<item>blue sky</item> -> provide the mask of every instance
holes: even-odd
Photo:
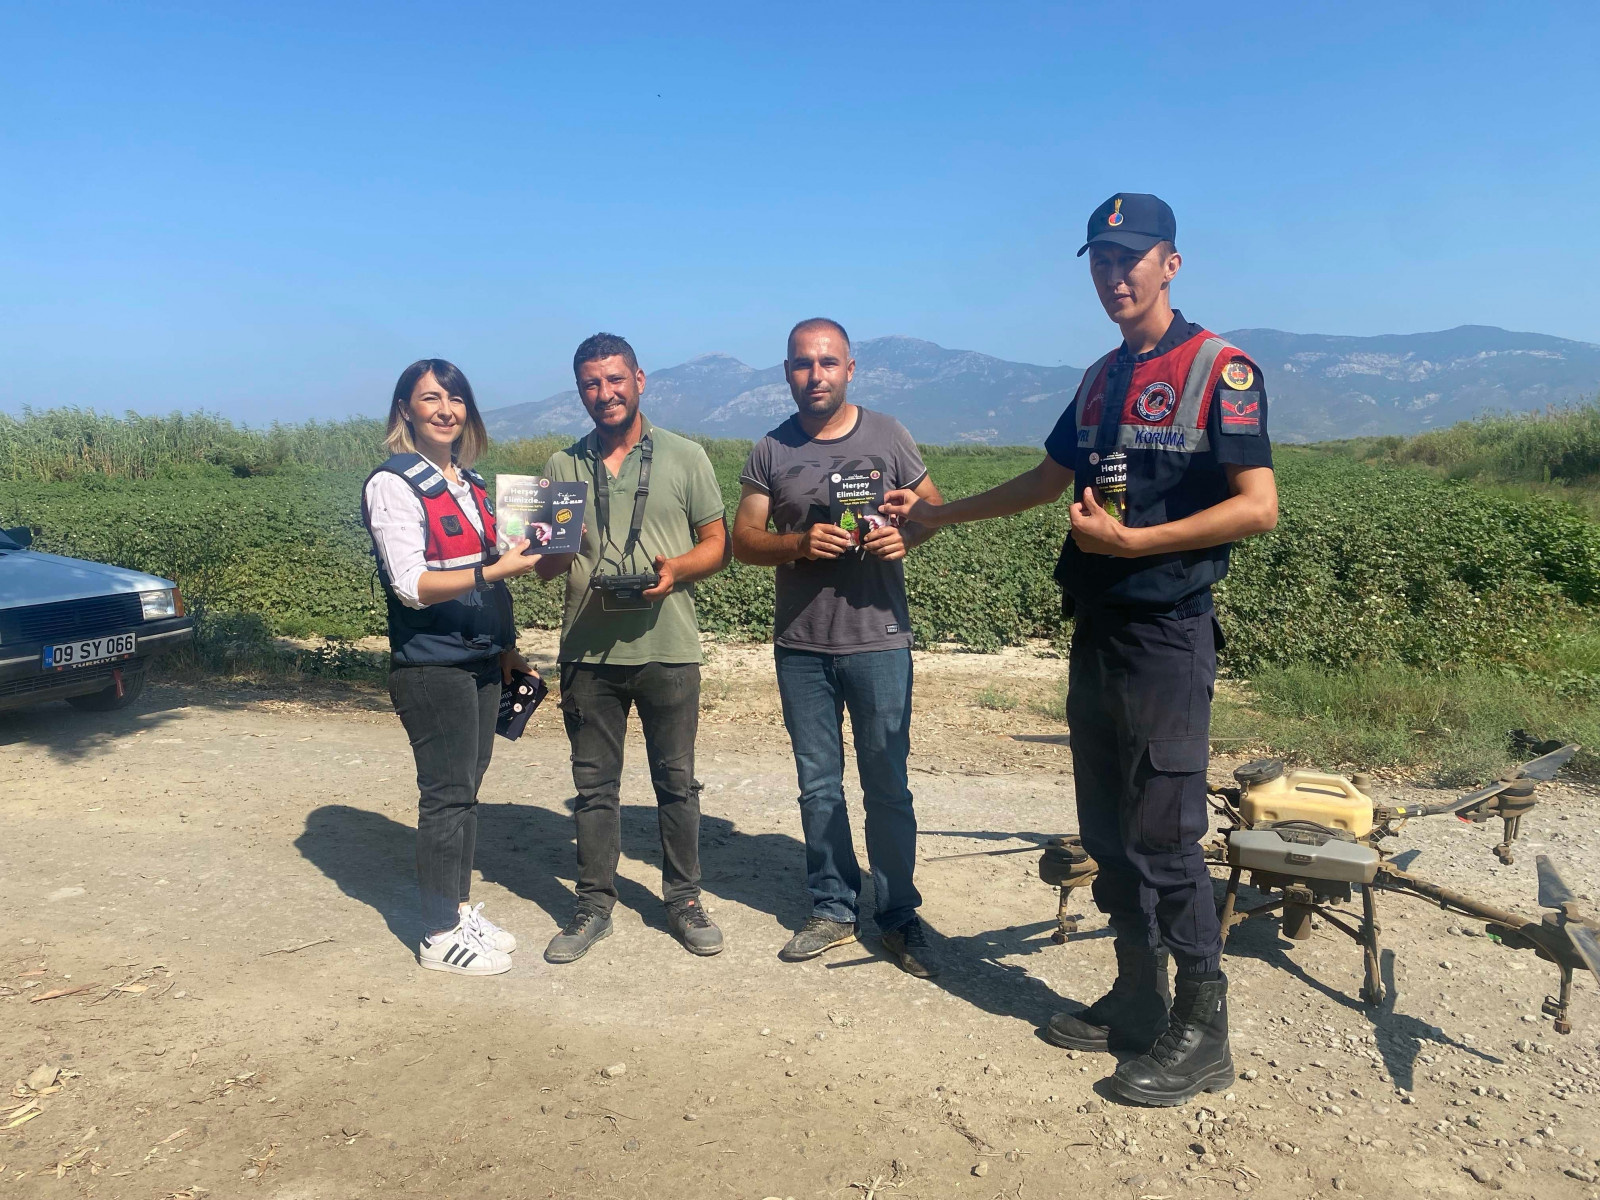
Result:
[[[1022,361],[1085,364],[1115,341],[1076,254],[1088,212],[1114,190],[1153,190],[1174,204],[1186,261],[1174,295],[1190,317],[1211,326],[1375,335],[1483,323],[1600,342],[1600,70],[1600,7],[1588,4],[1171,5],[1146,3],[773,5],[13,4],[0,13],[9,64],[0,81],[0,350],[0,407],[208,408],[252,423],[381,412],[399,369],[424,354],[456,360],[488,408],[539,398],[570,384],[570,351],[600,327],[628,335],[647,369],[715,350],[770,366],[793,319],[827,313],[862,338],[898,332]]]

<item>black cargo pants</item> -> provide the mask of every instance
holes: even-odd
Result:
[[[1210,972],[1220,968],[1221,930],[1200,842],[1209,828],[1206,794],[1210,712],[1221,633],[1209,604],[1204,612],[1186,616],[1079,610],[1071,646],[1067,716],[1070,727],[1080,834],[1100,870],[1091,890],[1098,907],[1106,913],[1118,939],[1140,946],[1167,945],[1182,972]]]

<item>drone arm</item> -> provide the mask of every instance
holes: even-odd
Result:
[[[1395,818],[1425,817],[1463,812],[1492,799],[1512,785],[1505,781],[1498,781],[1475,791],[1449,801],[1431,805],[1395,805],[1390,810]]]
[[[1028,846],[958,853],[949,855],[936,856],[922,861],[927,862],[933,862],[984,856],[999,856],[1023,853],[1038,853],[1044,848],[1035,844]]]
[[[1408,892],[1436,902],[1442,907],[1452,909],[1476,918],[1517,929],[1538,925],[1522,915],[1487,904],[1384,863],[1379,866],[1375,884],[1390,890]]]

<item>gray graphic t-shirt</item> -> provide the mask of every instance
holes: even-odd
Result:
[[[862,551],[847,551],[836,560],[801,560],[777,566],[774,643],[783,648],[835,654],[905,648],[912,644],[902,562],[885,562]],[[771,519],[778,533],[795,532],[829,520],[829,476],[868,468],[882,471],[888,489],[915,486],[928,474],[909,432],[895,418],[860,407],[856,427],[843,437],[826,441],[811,439],[793,416],[755,444],[740,479],[771,497]]]

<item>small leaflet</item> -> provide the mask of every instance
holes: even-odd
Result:
[[[881,471],[874,469],[831,473],[829,481],[829,520],[850,534],[858,547],[872,530],[894,524],[892,518],[878,511],[886,495],[886,484]]]
[[[497,551],[505,554],[518,539],[527,538],[530,544],[525,553],[577,553],[580,549],[588,491],[587,482],[553,481],[544,477],[503,474],[496,477]]]

